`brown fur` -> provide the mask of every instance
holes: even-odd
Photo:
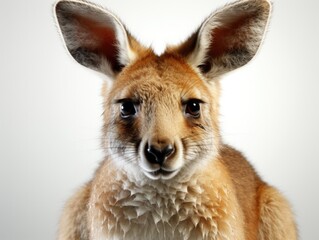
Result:
[[[85,31],[87,26],[91,35],[97,30],[97,42],[92,44],[100,44],[100,36],[111,35],[109,41],[105,40],[103,45],[110,41],[112,50],[97,50],[83,49],[87,43],[85,39],[67,46],[71,53],[76,53],[77,61],[86,66],[105,72],[114,78],[112,85],[104,84],[102,92],[104,100],[104,121],[102,146],[105,151],[105,158],[96,172],[92,180],[83,187],[68,201],[61,219],[58,239],[62,240],[125,239],[213,239],[264,240],[297,239],[297,231],[289,204],[283,196],[274,188],[262,181],[253,168],[240,152],[222,143],[219,131],[219,101],[220,89],[218,76],[222,73],[241,66],[251,59],[259,44],[250,42],[251,33],[260,32],[255,40],[261,41],[270,6],[267,1],[247,0],[237,2],[216,13],[218,21],[222,21],[225,14],[228,28],[216,23],[213,14],[194,35],[179,46],[170,48],[164,54],[157,56],[150,50],[140,46],[138,42],[126,32],[127,39],[114,50],[114,42],[118,34],[113,28],[119,21],[101,26],[96,24],[85,11],[95,11],[109,21],[114,21],[113,15],[85,2],[77,1],[61,1],[61,5],[57,5],[58,20],[68,42],[77,41],[66,29],[74,27],[79,31]],[[161,163],[151,161],[147,156],[148,146],[154,146],[162,151],[169,144],[174,146],[174,151]],[[227,30],[226,38],[234,38],[232,47],[221,39],[213,51],[214,43],[210,37],[220,33]],[[135,113],[127,119],[122,115],[123,101],[134,103]],[[65,26],[69,11],[76,11],[72,13],[85,24],[83,28],[76,25]],[[198,117],[190,114],[187,109],[189,101],[200,100],[200,113]],[[232,18],[235,9],[243,11],[239,17]],[[83,44],[79,50],[73,47],[77,44]],[[83,3],[86,8],[77,13]],[[122,59],[113,53],[118,50]],[[198,65],[201,55],[205,56]],[[167,169],[174,173],[164,173]],[[203,32],[210,33],[209,38]],[[257,21],[257,26],[250,26]],[[208,67],[207,61],[213,65]]]

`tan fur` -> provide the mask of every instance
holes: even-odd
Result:
[[[104,103],[104,121],[102,146],[105,151],[105,158],[96,172],[92,180],[79,190],[68,202],[61,218],[58,240],[103,240],[134,239],[148,240],[155,239],[180,240],[184,239],[235,240],[266,240],[297,239],[297,232],[292,212],[286,199],[274,188],[262,181],[253,168],[240,152],[223,143],[219,131],[219,98],[220,92],[219,77],[221,73],[240,67],[252,58],[260,44],[270,8],[269,2],[262,0],[243,0],[230,5],[208,18],[196,34],[179,46],[170,48],[160,56],[155,55],[152,51],[141,46],[135,39],[125,32],[126,39],[118,42],[118,48],[111,51],[119,51],[119,56],[110,54],[105,49],[101,52],[86,46],[86,40],[80,40],[77,45],[85,44],[79,50],[72,44],[67,47],[79,63],[113,76],[114,80],[112,84],[104,84],[102,92]],[[63,31],[74,27],[81,31],[86,31],[85,27],[79,27],[73,23],[65,27],[69,11],[73,11],[76,19],[83,18],[91,26],[90,35],[97,29],[94,22],[86,12],[98,11],[101,16],[111,23],[98,28],[98,38],[104,30],[111,36],[109,47],[114,47],[114,40],[119,34],[116,29],[126,30],[113,15],[85,2],[74,0],[62,2],[57,6],[58,20]],[[147,155],[150,146],[155,147],[162,152],[167,145],[174,145],[174,151],[161,163]],[[216,47],[211,39],[222,30],[233,36],[232,42],[220,42]],[[189,101],[200,100],[200,112],[198,116],[191,115],[187,109]],[[134,103],[135,112],[127,120],[123,115],[123,102]],[[134,53],[129,63],[124,65],[121,56],[130,56],[126,52]],[[78,41],[66,31],[64,36],[68,42]],[[216,31],[216,20],[225,21],[229,29],[219,23]],[[250,43],[252,34],[257,34],[254,42],[252,47]],[[204,56],[199,67],[197,62],[200,56]],[[233,18],[237,10],[241,12],[239,17]],[[208,39],[202,33],[212,32]],[[83,4],[85,10],[76,15]],[[102,61],[106,62],[107,68],[103,67]],[[220,43],[233,45],[227,45],[220,47]],[[256,26],[261,27],[256,31]]]

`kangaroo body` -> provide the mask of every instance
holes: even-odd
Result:
[[[240,240],[297,239],[297,233],[291,210],[287,201],[277,190],[263,182],[241,153],[222,143],[218,120],[219,78],[222,74],[245,64],[253,57],[259,46],[267,23],[271,5],[266,1],[251,0],[239,1],[213,13],[194,34],[181,45],[168,48],[165,53],[159,56],[149,49],[142,46],[127,32],[119,20],[111,13],[90,3],[75,1],[59,1],[55,8],[65,43],[72,56],[81,64],[104,73],[114,80],[111,85],[106,83],[103,88],[104,106],[103,148],[105,149],[105,158],[96,172],[92,180],[80,189],[68,202],[62,217],[59,232],[59,240],[74,240],[163,239],[171,240],[186,239],[236,239]]]

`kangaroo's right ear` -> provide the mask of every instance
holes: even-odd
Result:
[[[66,47],[75,60],[79,63],[85,66],[103,73],[113,78],[121,71],[123,67],[127,65],[135,59],[138,53],[145,50],[127,31],[119,19],[110,12],[96,5],[80,0],[61,0],[56,3],[54,7],[56,19],[61,31]]]

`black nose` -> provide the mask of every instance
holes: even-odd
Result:
[[[172,155],[174,151],[174,147],[170,144],[166,145],[166,146],[161,148],[153,145],[150,145],[146,144],[144,151],[146,158],[150,163],[154,163],[162,165],[167,158]]]

